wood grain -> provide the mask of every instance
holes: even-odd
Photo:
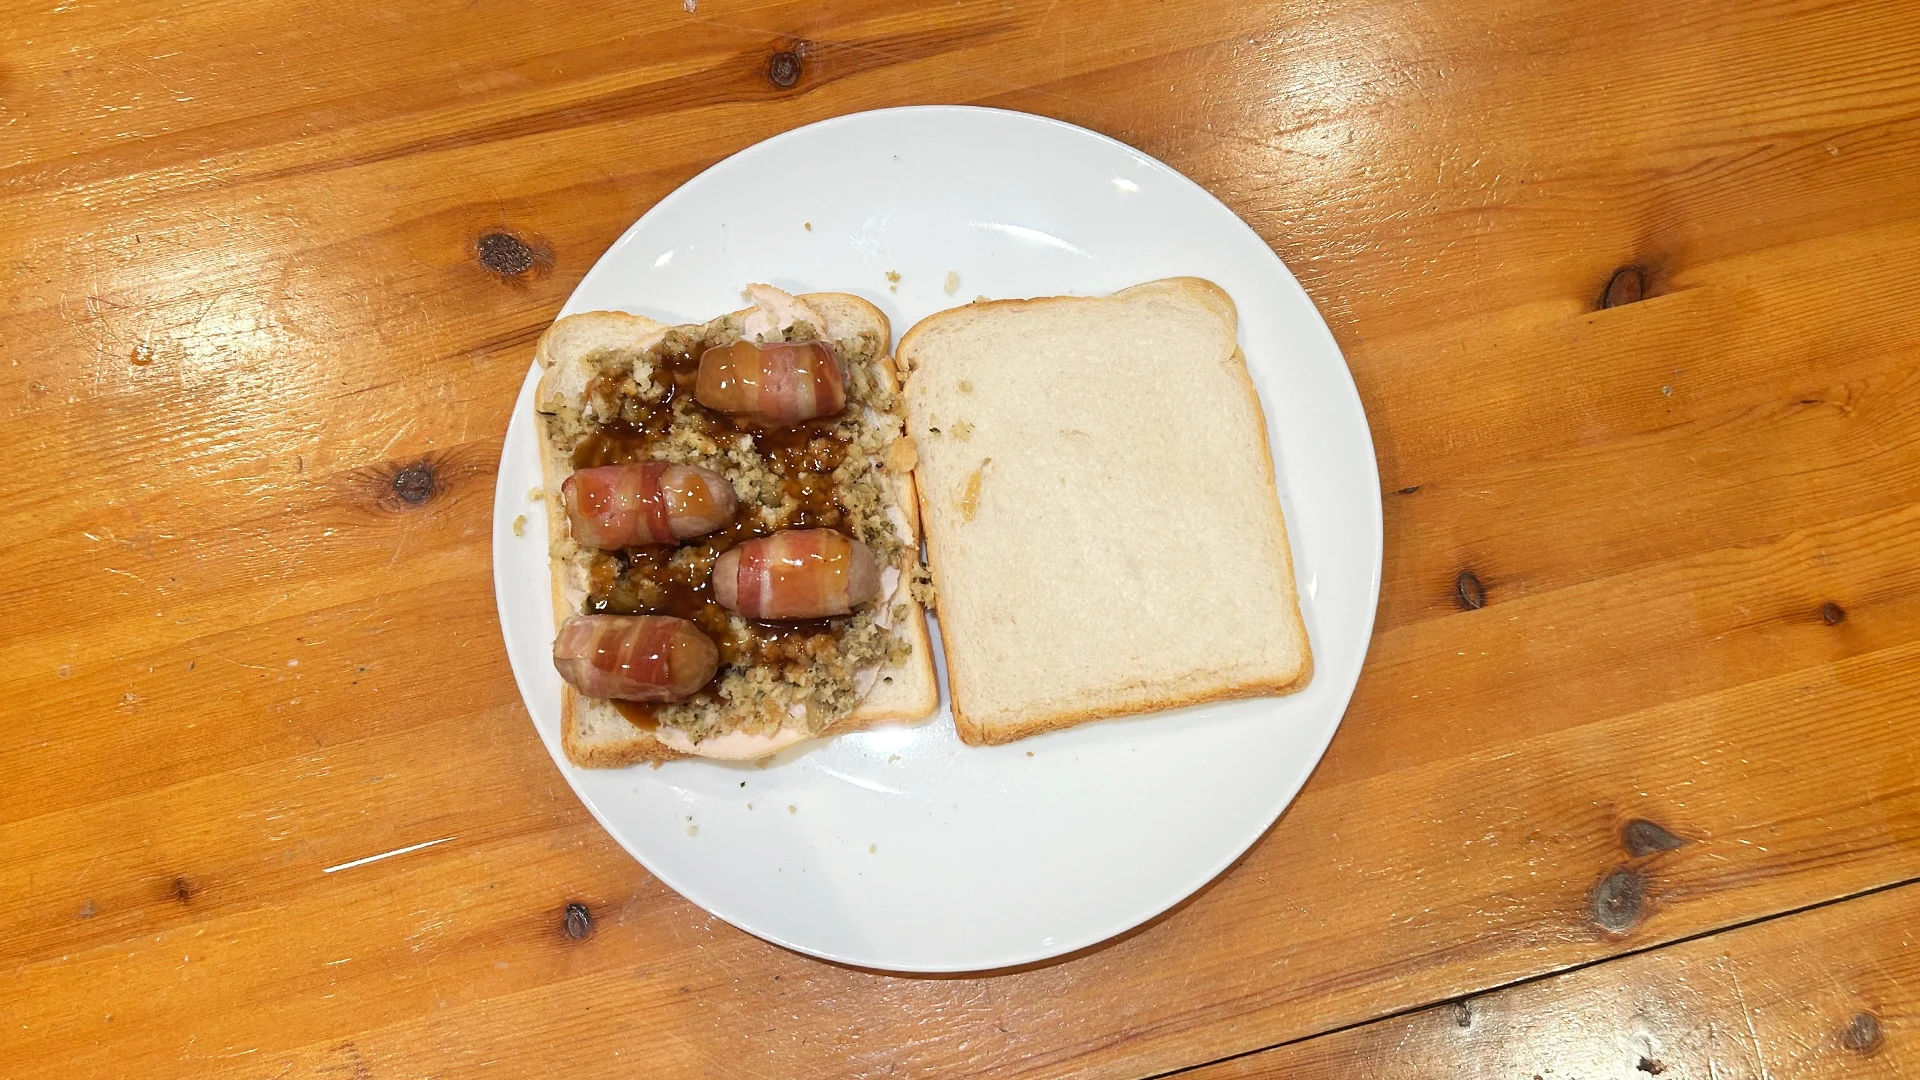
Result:
[[[1560,5],[1540,0],[1291,0],[1270,4],[757,3],[310,5],[13,5],[0,28],[0,552],[14,571],[0,590],[0,1002],[9,1028],[0,1075],[285,1077],[540,1074],[803,1076],[1151,1076],[1586,965],[1485,999],[1512,1031],[1531,1017],[1584,1016],[1590,1042],[1445,1040],[1411,1016],[1239,1060],[1231,1069],[1378,1068],[1402,1031],[1426,1074],[1577,1055],[1618,1073],[1635,987],[1692,1015],[1667,1022],[1679,1075],[1738,1073],[1737,1032],[1808,1073],[1887,1070],[1914,1009],[1903,888],[1672,948],[1661,944],[1920,877],[1920,303],[1920,14],[1898,1]],[[606,244],[658,199],[719,157],[796,124],[865,107],[958,100],[1040,111],[1127,139],[1207,185],[1275,245],[1329,319],[1366,402],[1385,485],[1387,544],[1378,634],[1347,721],[1306,792],[1242,863],[1162,921],[1085,955],[1020,973],[904,980],[805,960],[732,931],[660,886],[591,823],[530,733],[494,625],[487,532],[500,439],[535,337]],[[1882,1049],[1849,1058],[1817,1042],[1856,1008],[1877,1016]],[[1748,974],[1802,944],[1804,957],[1765,979]],[[778,53],[799,62],[792,87],[768,79]]]
[[[1920,895],[1907,886],[1477,997],[1470,998],[1180,1074],[1186,1080],[1247,1080],[1366,1076],[1371,1078],[1576,1076],[1593,1080],[1708,1077],[1743,1080],[1777,1077],[1898,1077],[1912,1074],[1915,1058],[1912,1003],[1920,986],[1920,952],[1911,936],[1920,919]]]

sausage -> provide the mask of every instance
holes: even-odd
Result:
[[[714,598],[719,604],[748,618],[777,620],[814,618],[845,614],[880,594],[880,573],[873,555],[865,545],[831,529],[789,530],[743,543],[722,554],[714,563],[711,581]]]
[[[634,464],[601,466],[578,470],[562,483],[562,497],[576,542],[591,547],[610,550],[671,542],[708,533],[730,521],[736,509],[736,496],[730,483],[721,474],[699,467],[653,461]]]
[[[695,389],[696,400],[710,409],[770,426],[785,426],[840,413],[847,404],[844,363],[831,343],[820,341],[797,343],[741,341],[707,350],[702,354]]]
[[[590,615],[571,618],[562,627],[553,646],[554,663],[561,676],[586,697],[662,703],[682,701],[709,683],[718,667],[719,655],[716,644],[687,620],[665,616]]]

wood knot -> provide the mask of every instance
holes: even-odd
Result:
[[[1841,1033],[1840,1040],[1845,1049],[1864,1055],[1872,1053],[1880,1047],[1884,1040],[1882,1028],[1876,1016],[1869,1012],[1862,1011],[1855,1014]]]
[[[1472,1012],[1470,1001],[1464,999],[1453,1003],[1449,1006],[1455,1026],[1463,1029],[1471,1027],[1473,1022]]]
[[[1410,495],[1416,493],[1420,490],[1420,485],[1412,485],[1398,489],[1398,493],[1402,495]]]
[[[1590,896],[1590,910],[1594,922],[1610,934],[1622,934],[1633,928],[1640,920],[1644,905],[1645,877],[1640,871],[1627,867],[1620,867],[1612,871],[1594,887]]]
[[[470,478],[495,473],[498,458],[489,456],[487,445],[475,442],[446,448],[410,453],[396,459],[374,463],[328,478],[329,487],[336,484],[340,498],[383,514],[402,515],[428,513],[437,508],[457,504]]]
[[[168,892],[178,902],[182,904],[188,904],[199,891],[196,885],[188,878],[184,876],[177,876],[171,881]]]
[[[391,483],[394,494],[404,503],[411,505],[419,505],[431,498],[435,491],[436,481],[434,470],[430,464],[423,462],[401,468],[394,473]]]
[[[780,89],[788,89],[798,84],[803,74],[801,49],[792,49],[775,52],[769,58],[766,69],[766,76],[771,84]]]
[[[1457,604],[1464,610],[1478,610],[1486,605],[1486,594],[1484,585],[1472,569],[1463,569],[1457,576],[1454,583],[1454,597]]]
[[[510,233],[496,231],[481,236],[477,242],[477,256],[482,265],[495,273],[510,277],[524,274],[534,266],[535,254],[532,248],[519,237]]]
[[[561,929],[566,937],[575,941],[583,940],[591,935],[593,928],[593,920],[588,907],[584,903],[572,902],[566,906]]]
[[[1641,301],[1646,295],[1647,284],[1645,269],[1635,264],[1617,269],[1609,279],[1598,301],[1599,309],[1605,310]]]
[[[1827,625],[1835,626],[1845,621],[1847,614],[1844,608],[1831,600],[1822,604],[1818,611],[1819,618]]]
[[[1625,822],[1620,831],[1620,839],[1623,847],[1633,858],[1642,858],[1656,853],[1675,850],[1683,846],[1686,841],[1652,821],[1640,818],[1635,818]]]

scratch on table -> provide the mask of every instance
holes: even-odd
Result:
[[[1755,1060],[1758,1066],[1761,1080],[1772,1080],[1765,1058],[1764,1051],[1752,1017],[1752,1011],[1746,1000],[1736,967],[1729,967],[1728,971],[1733,983],[1737,1003],[1749,1034]]]
[[[441,918],[432,918],[412,930],[406,937],[412,951],[417,952],[431,943],[447,925],[446,920]],[[413,913],[417,915],[427,913],[422,911]]]
[[[395,433],[375,456],[385,457],[390,448],[409,432],[415,424],[415,419],[409,418]]]
[[[262,619],[267,613],[275,607],[291,598],[291,592],[286,592],[278,600],[274,600],[269,602],[255,613],[253,617],[256,620]]]
[[[389,569],[396,564],[404,549],[408,537],[414,526],[411,519],[402,527],[392,555],[388,565]]]
[[[352,868],[445,843],[457,839],[457,835],[447,837],[407,846],[324,868],[322,872],[328,874]]]
[[[201,324],[207,316],[233,289],[230,288],[220,290],[214,294],[200,310],[187,330],[187,334],[197,334]]]
[[[74,887],[77,888],[84,880],[98,862],[105,857],[106,853],[102,852],[93,857],[82,870],[74,882]]]

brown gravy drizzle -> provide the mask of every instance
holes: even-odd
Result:
[[[657,545],[616,552],[596,552],[589,566],[589,587],[582,614],[639,614],[676,616],[691,621],[717,643],[722,664],[713,681],[695,696],[711,695],[721,676],[735,666],[800,661],[830,649],[847,618],[777,621],[747,620],[744,633],[732,627],[733,614],[713,600],[709,578],[714,559],[737,544],[786,528],[843,528],[846,517],[835,496],[832,474],[845,458],[849,442],[835,430],[839,415],[766,430],[704,407],[693,398],[703,343],[692,340],[684,350],[668,349],[666,341],[653,350],[656,380],[667,377],[666,392],[655,402],[631,399],[621,419],[602,424],[577,444],[571,457],[574,469],[651,460],[651,450],[670,435],[677,401],[685,400],[703,433],[724,444],[747,432],[769,471],[780,478],[781,491],[799,505],[771,528],[749,520],[746,506],[722,529],[677,545]],[[615,700],[615,708],[644,731],[658,727],[653,705]],[[617,384],[603,374],[588,384],[588,400],[618,401]]]
[[[654,704],[615,699],[609,699],[615,709],[638,728],[651,733],[657,730],[658,724]]]

